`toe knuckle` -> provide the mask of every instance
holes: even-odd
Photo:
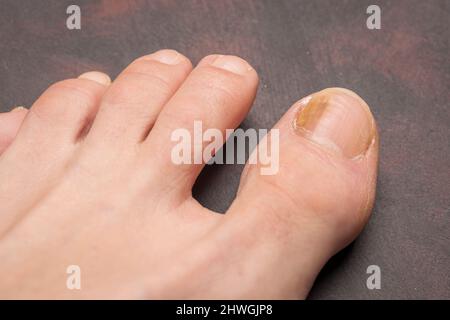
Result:
[[[85,110],[90,108],[97,103],[100,96],[100,87],[93,83],[81,80],[82,79],[70,79],[66,80],[60,81],[52,85],[43,93],[30,110],[32,114],[42,119],[49,117],[65,117],[73,113],[82,114],[84,109]]]
[[[78,79],[70,79],[66,80],[60,81],[50,86],[46,93],[60,99],[61,96],[67,97],[73,100],[87,102],[96,101],[95,95],[97,91],[95,90],[93,85],[82,80]]]

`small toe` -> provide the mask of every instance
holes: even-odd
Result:
[[[203,59],[188,77],[181,87],[163,109],[143,146],[145,158],[154,160],[160,170],[159,172],[165,181],[170,181],[174,184],[174,188],[179,190],[186,195],[190,195],[192,186],[204,165],[226,140],[226,129],[235,129],[246,116],[254,100],[258,84],[258,77],[256,71],[244,60],[236,56],[212,55]],[[209,150],[205,147],[211,143],[214,138],[215,150]],[[181,146],[187,150],[178,152],[177,148]],[[203,133],[210,136],[203,142]],[[179,141],[183,136],[187,136],[190,139]],[[183,156],[179,157],[182,152]]]
[[[103,98],[98,115],[91,129],[88,139],[120,148],[124,147],[119,142],[132,146],[140,142],[145,138],[163,107],[179,87],[191,70],[191,61],[175,50],[161,50],[152,54],[138,58],[127,67],[114,81]]]
[[[56,83],[49,87],[37,100],[30,109],[17,136],[16,141],[27,141],[37,146],[42,139],[46,145],[62,143],[64,144],[75,143],[85,131],[86,127],[89,126],[97,111],[101,99],[107,88],[105,84],[106,75],[101,76],[100,72],[82,74],[81,78],[64,80]]]

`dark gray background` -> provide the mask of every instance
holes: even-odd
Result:
[[[310,299],[341,298],[450,298],[450,206],[449,85],[450,81],[449,40],[450,1],[415,1],[411,0],[375,1],[382,8],[382,30],[371,31],[366,28],[366,8],[373,2],[360,0],[344,1],[243,1],[139,1],[112,0],[96,1],[34,1],[0,0],[0,109],[5,112],[15,105],[31,105],[41,92],[53,82],[94,69],[105,71],[114,77],[134,58],[162,48],[173,48],[187,55],[195,64],[203,56],[213,53],[236,54],[248,60],[259,72],[261,83],[255,105],[241,127],[270,128],[292,103],[309,93],[331,86],[342,86],[355,90],[369,103],[377,119],[381,136],[381,150],[377,196],[373,217],[360,237],[326,266],[310,294]],[[224,212],[235,194],[242,166],[225,165],[206,168],[194,189],[194,196],[207,207]],[[71,31],[65,27],[66,9],[69,4],[78,4],[82,11],[82,30]],[[382,273],[382,289],[370,291],[366,287],[366,267],[372,264],[380,265]]]

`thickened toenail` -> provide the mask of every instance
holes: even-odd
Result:
[[[349,158],[355,158],[365,153],[374,139],[375,133],[375,128],[374,121],[368,106],[361,98],[349,90],[337,88],[331,88],[316,93],[300,101],[300,109],[295,120],[295,126],[298,132],[310,140],[321,145],[338,152]]]

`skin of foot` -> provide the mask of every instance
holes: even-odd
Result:
[[[174,50],[162,50],[135,60],[112,83],[106,74],[89,71],[78,78],[61,81],[48,88],[28,110],[21,108],[0,115],[0,282],[0,298],[63,299],[102,298],[171,299],[221,298],[226,299],[294,299],[306,297],[318,273],[328,259],[356,238],[369,218],[375,195],[378,151],[378,135],[374,119],[366,103],[352,91],[339,88],[325,89],[301,99],[290,108],[274,127],[279,130],[279,172],[273,175],[260,175],[259,164],[247,164],[243,172],[237,196],[227,212],[222,216],[203,207],[192,197],[191,189],[204,164],[176,165],[171,160],[171,133],[178,128],[192,129],[194,121],[201,120],[204,127],[221,129],[236,128],[248,113],[256,94],[258,79],[256,71],[244,60],[235,56],[209,55],[194,68],[188,59]],[[81,288],[73,291],[67,288],[67,268],[72,265],[80,266]]]

